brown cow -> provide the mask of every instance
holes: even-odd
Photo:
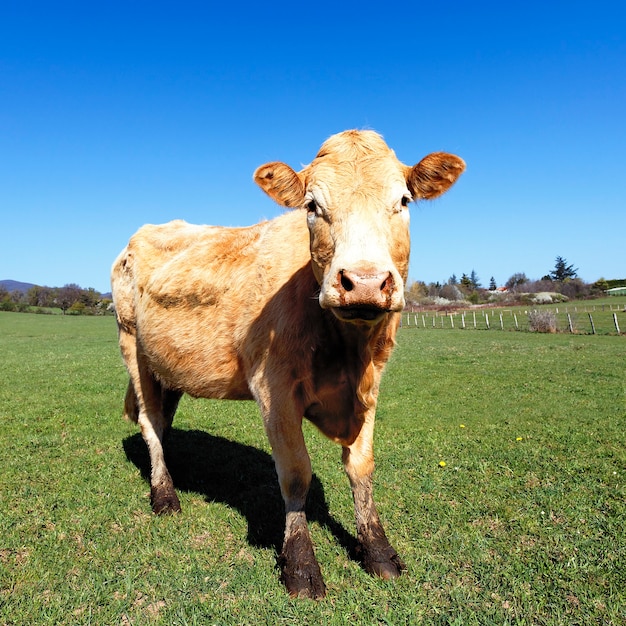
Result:
[[[181,221],[143,227],[133,236],[112,267],[112,283],[121,351],[130,375],[124,414],[138,423],[149,451],[151,466],[151,500],[154,513],[180,511],[180,504],[163,456],[162,435],[170,427],[182,393],[205,398],[252,399],[258,402],[272,449],[286,512],[284,543],[279,559],[284,583],[290,595],[317,598],[325,596],[325,587],[309,534],[304,507],[313,472],[301,430],[303,416],[343,448],[343,462],[353,492],[359,547],[364,569],[383,578],[397,577],[405,567],[385,535],[372,497],[373,429],[381,373],[390,355],[404,302],[403,286],[407,277],[409,254],[409,202],[433,198],[445,192],[465,169],[462,159],[446,153],[430,154],[412,168],[401,163],[379,135],[371,131],[347,131],[327,139],[313,162],[297,173],[287,165],[276,161],[258,168],[253,178],[278,204],[295,209],[269,221],[245,228],[194,226]]]

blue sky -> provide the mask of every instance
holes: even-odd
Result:
[[[621,2],[392,2],[232,3],[184,2],[21,2],[4,3],[0,11],[0,277],[57,287],[70,282],[108,292],[110,263],[139,226],[179,218],[195,223],[247,225],[282,212],[252,182],[253,169],[269,160],[282,160],[296,168],[310,161],[327,136],[348,128],[373,128],[382,134],[401,160],[412,165],[429,152],[443,150],[463,156],[468,170],[446,197],[411,205],[412,255],[409,280],[440,281],[475,270],[485,286],[492,275],[501,285],[516,271],[536,279],[552,270],[557,254],[575,265],[583,279],[626,278],[626,10]]]

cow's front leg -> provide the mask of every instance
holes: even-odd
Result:
[[[372,444],[373,434],[373,411],[370,420],[367,420],[353,445],[343,447],[343,457],[344,467],[349,478],[353,494],[356,520],[358,545],[358,555],[365,570],[369,573],[388,579],[397,577],[407,568],[389,542],[383,528],[373,499],[372,476],[374,465]]]
[[[295,419],[283,415],[266,419],[266,428],[272,449],[282,495],[285,503],[286,515],[284,541],[278,561],[281,571],[281,580],[292,597],[319,599],[325,597],[326,589],[318,563],[314,553],[305,511],[306,500],[312,476],[311,463],[303,438],[301,418]]]
[[[278,561],[281,571],[281,580],[285,586],[290,596],[315,599],[321,599],[326,595],[326,591],[319,565],[315,556],[308,528],[307,518],[303,510],[287,512],[284,542]]]

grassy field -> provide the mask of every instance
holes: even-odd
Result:
[[[313,540],[329,593],[322,602],[289,600],[277,578],[276,547],[281,542],[283,511],[270,455],[255,404],[183,399],[170,444],[170,466],[181,497],[183,515],[158,518],[150,513],[147,454],[136,427],[119,419],[127,378],[117,350],[114,319],[0,313],[0,625],[65,624],[463,624],[626,624],[626,336],[443,331],[427,333],[401,328],[397,348],[383,381],[376,432],[376,498],[389,536],[408,566],[407,574],[393,583],[369,578],[349,556],[354,539],[351,494],[340,463],[340,449],[307,424],[305,428],[315,474],[309,507]]]

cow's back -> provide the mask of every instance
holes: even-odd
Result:
[[[139,348],[147,359],[151,370],[168,386],[199,397],[250,398],[245,364],[256,361],[259,355],[248,354],[257,342],[250,342],[251,327],[257,333],[267,334],[281,322],[275,318],[281,316],[287,305],[297,308],[298,302],[286,302],[299,275],[306,274],[305,288],[312,291],[308,234],[305,212],[297,210],[248,228],[230,228],[190,225],[180,221],[142,227],[132,238],[113,266],[112,275],[113,296],[120,327],[136,334]]]

